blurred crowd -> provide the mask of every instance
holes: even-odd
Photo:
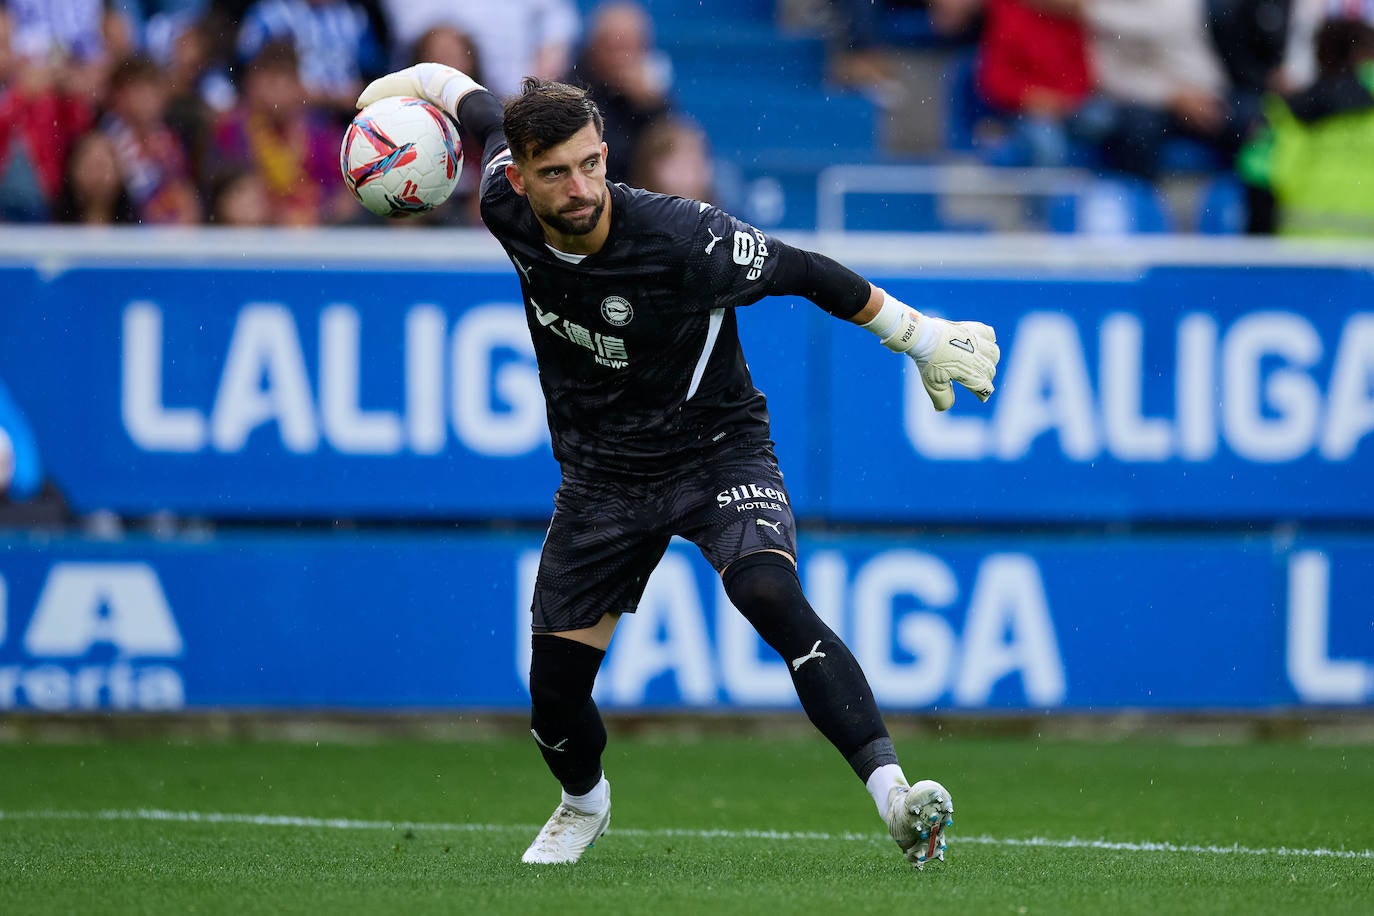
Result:
[[[1247,231],[1374,235],[1374,0],[922,0],[931,33],[919,38],[970,49],[974,152],[988,164],[1008,166],[1087,166],[1153,183],[1170,171],[1235,173],[1246,191]],[[842,83],[881,87],[895,78],[893,15],[916,0],[831,0],[842,35],[834,73]]]
[[[637,0],[606,0],[584,16],[571,0],[0,0],[0,221],[311,226],[372,221],[338,181],[338,142],[358,91],[375,75],[425,59],[454,65],[502,95],[513,94],[524,74],[567,79],[588,86],[606,114],[610,178],[699,199],[714,199],[712,161],[705,133],[673,103],[671,61],[656,44],[654,23]],[[1204,156],[1203,167],[1236,173],[1245,184],[1249,231],[1374,231],[1374,0],[825,0],[838,35],[831,73],[840,84],[878,90],[898,82],[890,15],[916,11],[927,32],[920,40],[964,50],[973,62],[970,94],[979,114],[975,153],[990,165],[1087,166],[1152,181],[1174,168],[1179,142]],[[468,155],[456,204],[426,216],[420,222],[476,225],[477,155]]]
[[[416,61],[437,61],[461,68],[502,96],[515,93],[524,74],[576,80],[590,87],[607,113],[616,154],[609,159],[613,178],[637,180],[672,192],[710,197],[710,162],[701,130],[672,110],[667,59],[654,48],[651,21],[639,3],[611,0],[584,21],[572,0],[112,0],[0,0],[0,222],[104,223],[331,226],[374,220],[352,200],[338,176],[338,144],[359,90],[373,77]],[[476,224],[477,155],[467,155],[458,203],[423,218],[455,224]],[[636,155],[641,134],[653,164]]]

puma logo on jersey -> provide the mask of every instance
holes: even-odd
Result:
[[[710,242],[705,249],[705,253],[709,255],[712,253],[715,246],[718,242],[724,239],[724,236],[716,236],[712,230],[708,228],[707,230],[712,238]]]
[[[825,658],[826,654],[819,651],[821,643],[818,639],[814,644],[812,648],[808,654],[792,661],[791,665],[794,672],[800,669],[803,664],[813,658]]]
[[[761,518],[755,520],[757,525],[772,528],[776,534],[781,534],[780,526],[781,522],[771,522]]]
[[[533,268],[524,266],[519,259],[512,255],[511,258],[512,262],[527,284],[530,282],[530,274]]]
[[[975,347],[971,338],[963,340],[953,339],[949,341],[950,345],[965,351],[971,354],[975,352]]]
[[[536,301],[531,298],[530,303],[536,313],[536,318],[542,326],[547,327],[558,321],[560,316],[555,313],[549,312],[544,312],[538,305]]]
[[[550,745],[541,738],[535,729],[531,728],[530,731],[537,743],[541,746],[555,752],[566,752],[565,746],[570,739],[566,738],[559,741],[557,745]]]

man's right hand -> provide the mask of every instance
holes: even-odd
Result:
[[[375,79],[361,92],[356,104],[359,109],[385,98],[401,96],[421,98],[445,111],[456,119],[459,101],[470,92],[484,88],[458,69],[436,63],[420,63]]]

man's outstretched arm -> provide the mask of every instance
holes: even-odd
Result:
[[[977,321],[950,321],[918,312],[837,262],[823,255],[785,245],[777,245],[779,263],[766,292],[775,295],[801,295],[832,314],[855,323],[874,334],[891,350],[909,355],[917,364],[925,388],[937,410],[946,410],[954,403],[953,381],[965,386],[985,403],[991,396],[1000,353],[992,327]]]

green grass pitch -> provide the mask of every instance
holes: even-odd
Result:
[[[838,757],[820,738],[818,737],[615,736],[605,759],[614,802],[611,830],[576,866],[530,868],[518,858],[558,797],[531,742],[512,738],[449,742],[385,740],[354,745],[135,741],[64,746],[0,744],[0,911],[7,913],[596,913],[1025,913],[1063,914],[1374,913],[1374,748],[1298,740],[1195,746],[1165,740],[902,739],[897,742],[909,777],[936,777],[949,786],[957,807],[948,860],[915,874],[887,838],[866,793]]]

